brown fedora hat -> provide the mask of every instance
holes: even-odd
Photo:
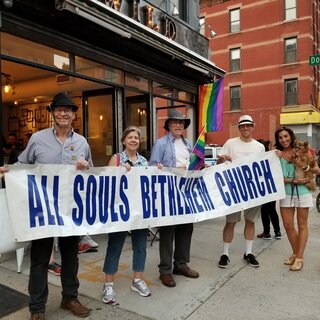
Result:
[[[175,109],[169,109],[168,112],[168,117],[165,122],[164,127],[165,130],[168,131],[169,131],[168,122],[171,120],[183,120],[184,122],[184,129],[188,128],[190,124],[190,119],[185,117],[181,112]]]

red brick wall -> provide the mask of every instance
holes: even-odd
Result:
[[[283,0],[264,1],[244,0],[238,1],[231,0],[207,4],[209,1],[200,1],[201,16],[206,16],[206,21],[218,35],[210,40],[211,60],[220,67],[227,71],[224,92],[224,128],[222,132],[214,133],[207,133],[206,142],[222,144],[229,138],[238,134],[236,123],[241,114],[250,114],[256,123],[254,138],[262,138],[273,141],[274,130],[280,125],[280,114],[284,105],[284,79],[293,78],[298,78],[298,106],[310,105],[310,97],[313,92],[313,70],[308,63],[309,56],[313,54],[312,37],[312,25],[311,21],[312,13],[311,1],[297,0],[297,19],[290,21],[284,21]],[[291,64],[284,64],[284,39],[293,36],[298,36],[298,62]],[[241,111],[230,111],[229,90],[229,85],[241,85]],[[229,73],[229,49],[241,47],[241,71],[236,73]],[[229,33],[229,9],[240,8],[240,33]]]

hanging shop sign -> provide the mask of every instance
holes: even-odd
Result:
[[[107,9],[111,8],[124,15],[134,20],[163,35],[172,40],[176,40],[177,29],[175,21],[170,16],[166,14],[162,11],[145,2],[140,3],[140,0],[112,0],[108,1],[96,0],[87,0],[86,2],[97,4],[99,1],[99,7],[104,7]]]

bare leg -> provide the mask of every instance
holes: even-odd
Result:
[[[236,224],[237,223],[226,222],[226,224],[223,230],[223,241],[226,243],[231,243],[233,239],[234,233],[234,228]]]
[[[114,281],[114,274],[105,274],[105,281],[109,283]]]
[[[142,279],[143,273],[144,272],[134,272],[134,279]]]
[[[293,255],[297,255],[298,245],[298,235],[296,230],[294,226],[294,214],[295,208],[287,208],[281,207],[283,208],[280,208],[283,224],[284,227],[286,231],[289,242],[291,246]]]
[[[297,249],[296,256],[298,259],[302,259],[304,255],[304,251],[308,240],[308,215],[309,209],[307,208],[297,208],[297,214],[298,234]]]
[[[252,240],[254,239],[255,229],[255,223],[246,219],[245,222],[244,234],[244,238],[247,240]]]

